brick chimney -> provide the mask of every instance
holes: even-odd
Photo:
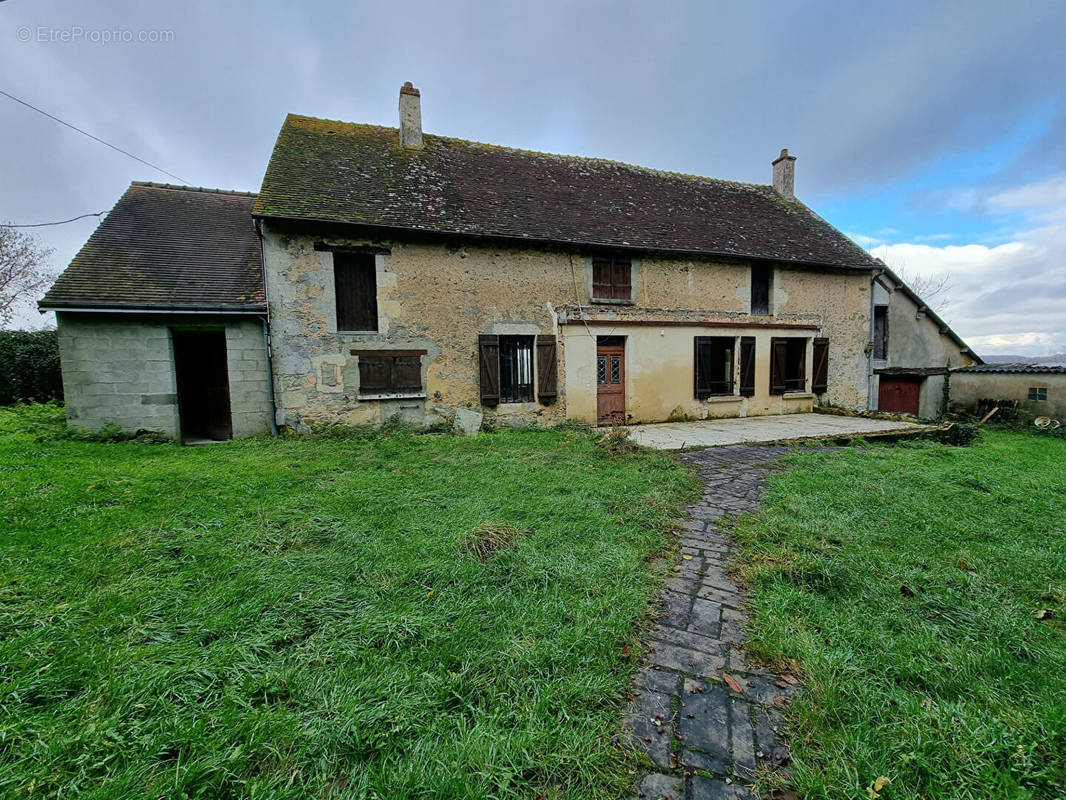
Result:
[[[420,93],[409,80],[400,88],[399,101],[399,132],[401,145],[413,148],[421,148],[423,144],[420,103]]]
[[[773,170],[773,187],[784,200],[791,201],[795,200],[794,187],[794,163],[797,158],[788,154],[788,149],[782,149],[779,157],[772,162]]]

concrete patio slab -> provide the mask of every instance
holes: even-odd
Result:
[[[631,427],[631,440],[638,444],[656,449],[673,450],[696,447],[712,447],[806,439],[833,439],[868,436],[874,437],[899,434],[918,435],[936,427],[913,423],[812,413],[797,414],[640,425]]]

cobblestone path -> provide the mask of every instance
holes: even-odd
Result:
[[[716,526],[722,516],[750,511],[758,504],[765,475],[789,448],[743,445],[688,452],[681,457],[697,467],[704,484],[702,500],[690,508],[682,538],[682,557],[672,577],[666,579],[655,626],[651,629],[647,660],[637,677],[635,695],[626,713],[625,730],[654,763],[658,770],[640,779],[634,797],[655,800],[734,800],[753,797],[749,786],[758,767],[785,768],[789,751],[778,735],[784,709],[795,689],[793,676],[779,676],[745,662],[743,651],[744,598],[724,570],[734,547]],[[736,682],[732,688],[726,676]]]

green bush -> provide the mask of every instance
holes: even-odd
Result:
[[[35,331],[0,331],[0,405],[10,405],[17,402],[45,402],[63,399],[57,333],[56,329]]]

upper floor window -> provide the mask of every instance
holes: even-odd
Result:
[[[882,360],[887,359],[888,341],[888,306],[884,305],[875,305],[874,310],[873,321],[874,351],[873,355],[875,359]]]
[[[592,300],[613,300],[632,301],[631,260],[627,258],[613,257],[598,257],[592,259]]]
[[[341,331],[378,331],[375,255],[369,253],[352,253],[335,251],[333,255],[337,329]]]
[[[750,315],[770,315],[770,301],[772,277],[770,268],[766,265],[753,264],[751,268],[750,309]]]

